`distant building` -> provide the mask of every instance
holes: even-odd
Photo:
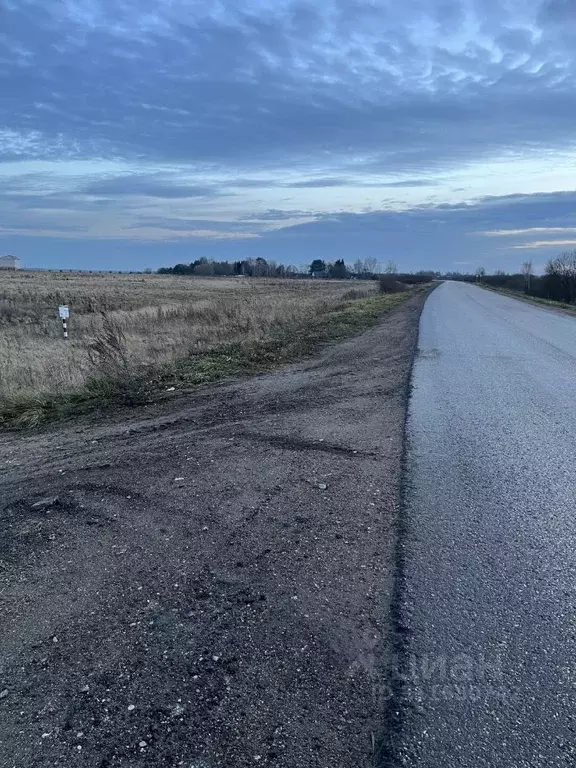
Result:
[[[20,268],[20,263],[18,258],[8,255],[6,256],[0,256],[0,269],[16,270]]]

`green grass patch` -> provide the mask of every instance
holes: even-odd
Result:
[[[348,301],[335,308],[312,317],[305,323],[282,326],[272,329],[267,337],[257,341],[219,345],[206,352],[197,353],[141,370],[122,371],[119,375],[94,376],[82,390],[72,394],[56,396],[44,395],[12,398],[0,404],[0,429],[24,429],[36,427],[44,423],[117,406],[137,406],[156,401],[166,396],[166,390],[172,387],[181,390],[235,376],[261,373],[311,355],[324,343],[343,339],[363,331],[375,323],[381,316],[421,291],[420,287],[403,293],[380,295]]]

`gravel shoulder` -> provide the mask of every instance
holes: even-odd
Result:
[[[202,389],[194,395],[112,423],[54,427],[32,436],[0,436],[0,599],[0,765],[33,768],[179,766],[194,768],[260,766],[354,768],[372,765],[386,703],[385,669],[391,641],[390,613],[407,387],[424,294],[405,303],[364,334],[327,348],[316,358],[269,375]]]

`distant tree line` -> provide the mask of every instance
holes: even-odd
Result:
[[[288,266],[259,257],[258,258],[231,262],[210,260],[206,258],[200,258],[189,264],[183,263],[177,264],[173,267],[163,267],[157,270],[158,274],[192,275],[201,276],[237,276],[290,278],[307,276],[344,279],[352,275],[352,271],[346,265],[343,259],[336,260],[333,264],[320,259],[314,259],[310,265],[302,265],[298,267]],[[367,274],[363,264],[362,275]]]
[[[398,280],[411,284],[428,281],[439,276],[440,272],[426,271],[398,274],[396,263],[389,260],[382,269],[379,261],[373,257],[358,259],[351,265],[347,265],[343,259],[336,259],[333,263],[320,259],[314,259],[309,265],[287,266],[259,257],[258,258],[231,262],[210,260],[206,258],[200,258],[188,264],[180,263],[172,267],[163,267],[157,270],[158,274],[209,276],[235,276],[291,278],[309,276],[316,278],[339,279],[376,279],[380,274],[397,275]]]
[[[156,271],[160,274],[189,275],[204,276],[239,276],[262,277],[293,277],[299,274],[298,268],[281,264],[258,257],[259,258],[231,262],[210,260],[206,258],[200,258],[188,264],[180,262],[173,267],[162,267]]]
[[[479,267],[474,274],[446,273],[443,278],[473,282],[481,282],[491,286],[524,293],[531,296],[572,304],[576,302],[576,251],[570,251],[551,259],[546,263],[543,276],[534,274],[532,261],[527,261],[523,263],[519,272],[511,274],[498,269],[492,274],[486,274],[485,268]]]

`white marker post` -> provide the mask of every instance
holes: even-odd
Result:
[[[59,305],[59,315],[62,321],[63,327],[63,335],[65,340],[68,340],[68,332],[67,321],[69,317],[69,307],[66,305]]]

